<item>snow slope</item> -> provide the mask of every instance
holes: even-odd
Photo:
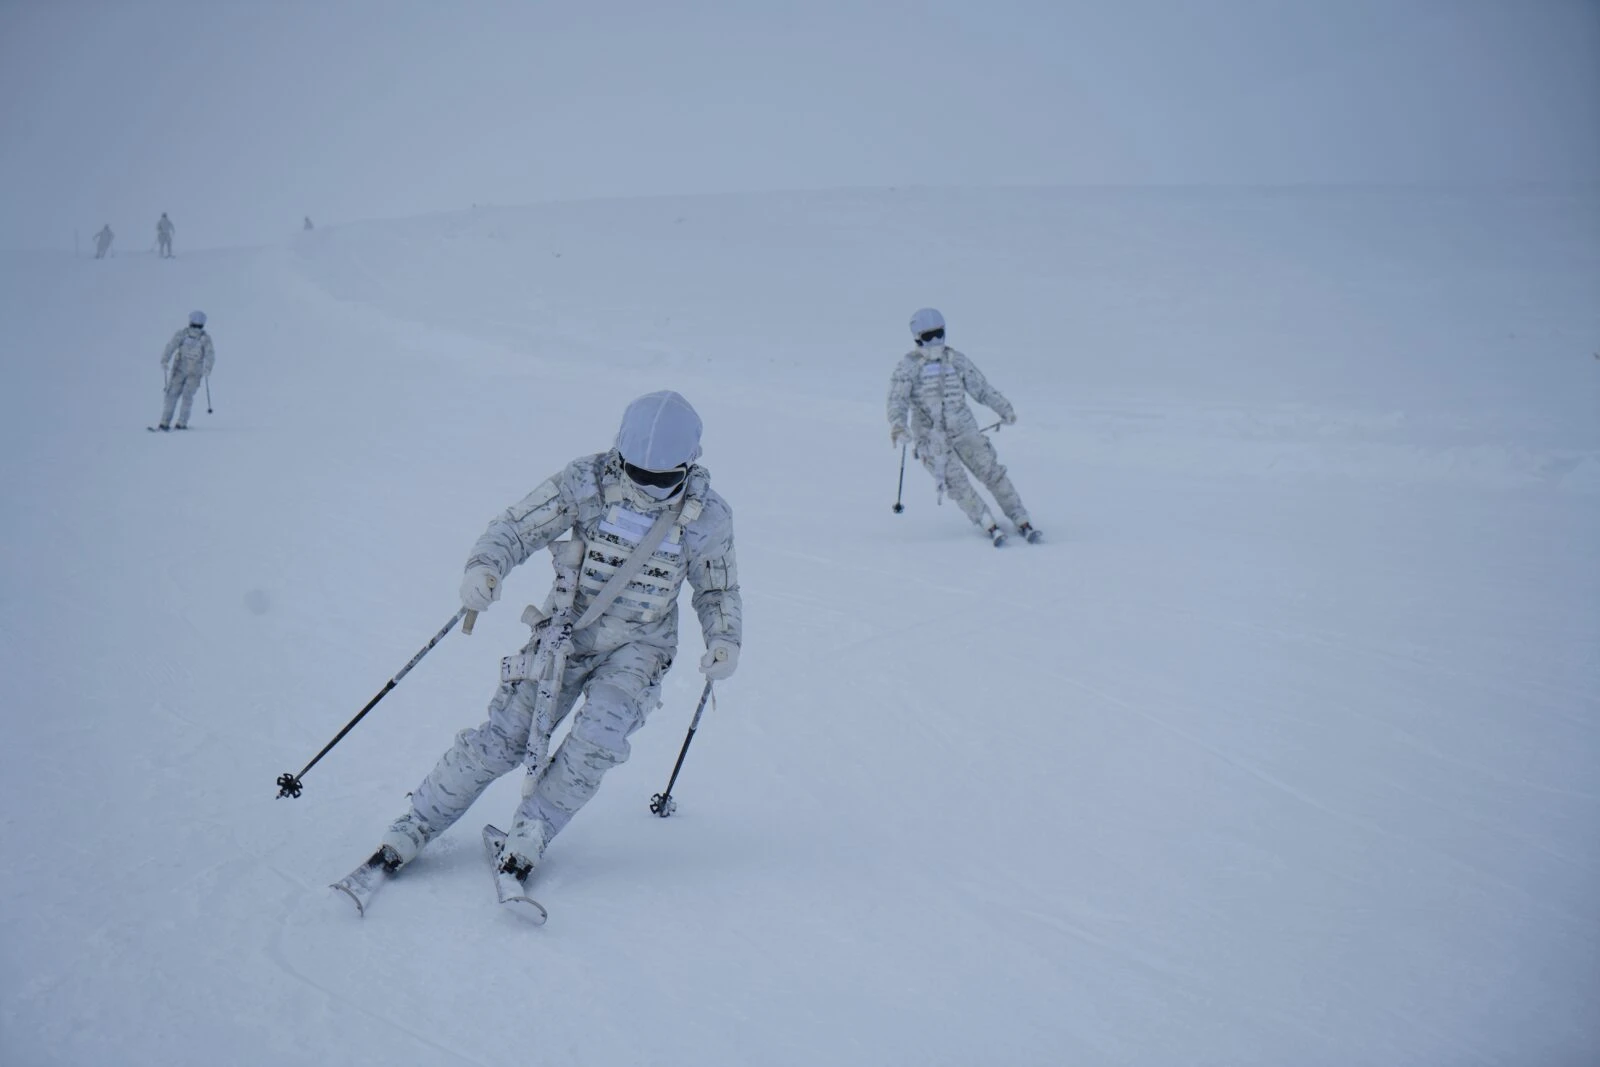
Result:
[[[0,1060],[8,1064],[1582,1064],[1600,1058],[1600,566],[1600,199],[1594,190],[1101,190],[852,192],[596,202],[474,212],[318,230],[292,246],[88,260],[0,256],[9,416],[0,423],[0,669],[8,692],[0,948]],[[324,887],[361,859],[457,729],[475,723],[550,571],[532,560],[471,638],[452,634],[308,776],[301,800],[275,800],[273,779],[304,764],[450,615],[463,557],[487,519],[573,456],[606,447],[627,399],[666,386],[687,394],[706,419],[705,461],[735,510],[746,604],[746,653],[688,754],[673,820],[650,817],[699,693],[696,628],[632,757],[552,848],[539,882],[553,918],[538,930],[496,911],[477,827],[509,816],[518,782],[506,779],[358,918]],[[995,440],[1048,542],[993,550],[911,469],[900,517],[881,399],[912,308],[931,303],[1021,416]],[[145,434],[159,411],[159,348],[193,306],[208,310],[218,350],[212,413],[184,437]]]

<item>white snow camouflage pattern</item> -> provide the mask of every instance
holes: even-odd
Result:
[[[990,490],[1007,518],[1020,527],[1030,519],[991,442],[982,433],[966,401],[967,394],[1008,420],[1015,415],[1011,403],[991,385],[966,355],[943,344],[928,344],[905,354],[892,374],[888,398],[888,417],[891,427],[909,428],[919,460],[974,524],[987,528],[995,521],[965,475],[968,469]]]
[[[211,372],[214,361],[214,349],[210,336],[200,327],[188,326],[177,331],[164,350],[160,364],[165,372],[172,365],[167,377],[161,425],[172,424],[175,410],[181,397],[182,405],[177,415],[177,424],[182,425],[188,423],[194,398],[203,381]]]
[[[408,862],[428,840],[455,822],[492,781],[519,765],[532,746],[542,746],[583,696],[569,733],[538,777],[527,782],[505,849],[536,864],[544,847],[596,791],[605,772],[629,758],[628,738],[659,703],[660,682],[677,651],[677,593],[686,579],[694,589],[692,602],[706,640],[742,641],[742,615],[730,507],[710,487],[709,471],[693,465],[684,486],[682,516],[643,569],[593,624],[574,632],[557,703],[534,735],[535,683],[524,681],[502,682],[490,704],[487,722],[459,733],[454,744],[412,794],[412,807],[382,838]],[[580,615],[661,510],[678,506],[679,495],[662,503],[630,491],[617,451],[580,457],[490,523],[474,547],[467,566],[487,566],[502,577],[568,531],[587,545],[574,607]]]

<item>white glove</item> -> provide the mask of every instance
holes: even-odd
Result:
[[[707,650],[700,660],[700,669],[710,681],[721,681],[730,677],[736,671],[739,654],[739,647],[723,639],[715,638],[709,642]]]
[[[476,612],[486,611],[492,603],[500,599],[500,578],[495,572],[486,567],[479,566],[468,569],[464,574],[460,590],[461,601],[464,608]]]
[[[909,439],[909,432],[905,426],[896,424],[891,427],[891,446],[892,448],[900,444],[903,439]]]
[[[1002,425],[1014,425],[1017,421],[1017,417],[1014,411],[1009,411],[1002,415],[1001,419]]]

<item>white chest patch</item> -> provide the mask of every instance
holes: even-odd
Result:
[[[618,504],[613,506],[599,525],[600,530],[630,544],[637,545],[643,540],[656,521],[653,516],[641,513]],[[681,551],[681,544],[673,540],[671,532],[656,551],[670,555],[678,555]]]
[[[924,377],[939,377],[943,372],[943,364],[936,362],[924,364],[921,374]]]

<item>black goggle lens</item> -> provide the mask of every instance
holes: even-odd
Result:
[[[687,466],[682,466],[664,471],[649,470],[624,461],[623,467],[626,474],[635,484],[665,489],[675,487],[684,481],[688,473]]]
[[[918,339],[919,343],[926,343],[937,340],[941,340],[945,337],[945,332],[943,328],[927,331],[919,335]]]

